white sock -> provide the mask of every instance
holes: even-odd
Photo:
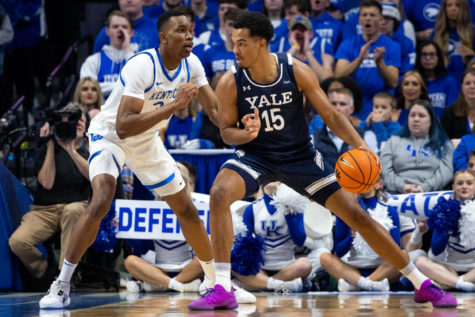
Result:
[[[219,284],[228,292],[230,292],[232,287],[231,282],[231,263],[226,263],[223,262],[219,263],[215,263],[215,269],[216,279],[215,284]]]
[[[70,283],[71,278],[77,266],[77,264],[73,264],[64,259],[63,262],[62,268],[58,278],[58,280],[66,283]]]
[[[423,282],[427,280],[428,278],[418,270],[418,269],[412,262],[408,262],[410,263],[405,267],[400,270],[399,271],[410,280],[416,289],[419,290]]]
[[[466,292],[471,292],[475,291],[475,284],[471,282],[466,281],[463,279],[463,275],[459,277],[455,286],[456,289],[459,289]]]
[[[178,281],[174,278],[172,278],[169,283],[168,286],[168,288],[179,292],[183,292],[184,287],[182,283]]]
[[[213,258],[212,260],[211,260],[207,262],[199,260],[199,261],[204,272],[206,278],[214,284],[216,280],[216,275],[215,270],[216,272],[215,266],[215,262]]]
[[[267,284],[267,288],[270,289],[274,290],[278,289],[283,286],[285,282],[281,280],[270,277],[269,278]]]
[[[368,290],[371,286],[371,282],[368,278],[364,277],[361,277],[358,281],[357,286],[361,288],[362,289]]]

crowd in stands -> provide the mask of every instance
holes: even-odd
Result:
[[[235,59],[231,37],[233,22],[243,10],[260,11],[268,17],[274,27],[274,37],[269,43],[270,52],[289,54],[310,66],[317,76],[331,103],[344,114],[372,149],[381,156],[382,177],[374,187],[358,196],[358,201],[390,234],[403,249],[417,255],[415,262],[421,271],[445,287],[471,292],[475,291],[475,249],[468,245],[460,247],[460,239],[452,233],[429,229],[427,223],[400,216],[387,202],[387,195],[454,190],[452,199],[464,205],[475,198],[475,45],[474,37],[475,2],[466,0],[364,0],[360,2],[340,0],[118,0],[118,8],[104,17],[105,25],[97,35],[91,55],[81,62],[79,77],[72,101],[65,109],[80,109],[83,115],[77,122],[77,138],[69,141],[48,140],[38,151],[34,166],[38,183],[31,208],[9,240],[10,247],[33,277],[39,281],[50,280],[56,272],[57,267],[50,267],[35,246],[61,231],[61,244],[66,244],[72,224],[86,208],[90,188],[87,170],[88,147],[85,135],[88,123],[121,80],[120,72],[127,59],[140,51],[160,46],[155,23],[162,13],[173,8],[182,9],[194,26],[194,53],[201,61],[213,89],[222,74],[234,65]],[[359,235],[337,217],[333,231],[333,243],[308,243],[301,216],[276,210],[272,202],[277,184],[265,187],[243,214],[244,223],[250,231],[264,239],[288,239],[281,246],[267,249],[264,264],[257,273],[250,275],[233,272],[238,284],[250,290],[303,291],[314,289],[386,291],[409,288],[397,271],[372,252]],[[30,48],[39,40],[39,11],[42,1],[20,1],[29,10],[19,13],[9,1],[0,1],[0,85],[3,93],[15,85],[17,94],[26,96],[21,120],[30,125],[33,106]],[[156,240],[151,250],[154,255],[136,253],[125,260],[125,266],[133,277],[126,289],[133,292],[161,290],[198,291],[202,272],[188,245],[179,245],[173,256],[160,256],[159,252],[170,252],[172,242]],[[219,131],[198,102],[194,101],[161,124],[160,134],[167,149],[230,148],[219,136]],[[316,111],[306,106],[305,110],[314,146],[333,167],[339,156],[351,147],[326,127]],[[126,198],[132,198],[133,176],[124,165],[121,180]],[[273,221],[283,229],[278,234],[263,225]],[[40,136],[49,137],[49,125],[41,123]],[[1,116],[11,101],[2,96]],[[193,177],[184,178],[192,181],[188,185],[192,191]],[[425,233],[428,244],[421,241]],[[254,300],[245,293],[248,302]]]

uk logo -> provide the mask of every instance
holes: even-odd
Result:
[[[423,9],[423,15],[426,20],[433,22],[435,21],[439,11],[440,7],[440,5],[432,2],[433,3],[428,3]]]

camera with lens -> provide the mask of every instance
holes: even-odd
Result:
[[[78,109],[72,110],[57,110],[48,115],[48,120],[47,120],[50,124],[50,134],[49,138],[54,136],[57,140],[62,141],[67,141],[76,139],[77,122],[81,119],[82,115],[82,111]]]

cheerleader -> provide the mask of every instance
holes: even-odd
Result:
[[[360,290],[375,291],[389,291],[389,283],[397,280],[397,274],[392,274],[385,276],[387,274],[380,274],[381,270],[387,271],[383,265],[384,261],[381,257],[374,253],[361,236],[344,223],[341,219],[337,218],[335,227],[334,246],[334,255],[327,250],[320,255],[320,262],[327,272],[338,281],[338,290],[343,292]],[[363,208],[378,222],[388,231],[398,245],[400,242],[400,230],[399,217],[396,208],[385,205],[386,195],[382,192],[383,182],[381,178],[370,190],[358,195],[358,201]]]
[[[460,217],[458,221],[458,225],[456,229],[441,230],[438,228],[433,228],[433,233],[431,243],[431,248],[428,256],[421,256],[416,261],[416,265],[422,273],[426,275],[431,279],[438,283],[444,288],[454,288],[462,291],[471,292],[475,291],[475,225],[475,204],[474,200],[475,194],[475,173],[469,170],[460,170],[454,174],[453,191],[453,199],[460,201]],[[454,207],[454,212],[458,211],[456,207]]]

